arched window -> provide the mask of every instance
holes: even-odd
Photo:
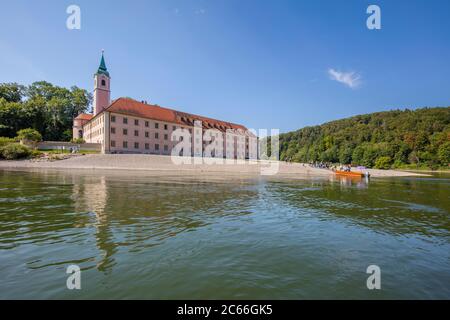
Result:
[[[106,81],[103,79],[102,78],[101,84],[102,86],[106,86]]]

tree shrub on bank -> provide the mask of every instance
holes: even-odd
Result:
[[[32,152],[31,149],[26,146],[22,145],[18,143],[10,143],[0,148],[0,158],[2,158],[8,160],[14,160],[26,158],[30,156]]]
[[[10,138],[6,137],[0,137],[0,148],[7,145],[8,144],[10,144],[16,142],[15,139]]]
[[[42,136],[37,130],[30,128],[26,128],[28,129],[23,129],[18,131],[17,134],[17,138],[22,141],[27,141],[35,143],[38,142],[42,141]]]

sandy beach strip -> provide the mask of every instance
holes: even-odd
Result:
[[[162,175],[166,174],[175,175],[209,175],[213,174],[228,175],[238,175],[255,176],[264,175],[289,178],[324,177],[334,175],[332,171],[324,169],[313,168],[306,164],[270,161],[230,161],[233,163],[217,164],[203,163],[197,164],[193,164],[194,158],[186,158],[154,155],[130,154],[93,154],[73,157],[64,160],[50,161],[22,160],[18,161],[0,161],[0,169],[65,169],[70,170],[74,169],[105,170],[124,170],[144,171],[157,175]],[[423,174],[403,171],[367,169],[372,177],[394,177],[417,176],[428,176]],[[212,158],[208,159],[197,158],[197,161],[220,161],[224,159],[216,159]],[[183,160],[187,161],[191,163],[178,164],[173,162],[180,162]]]

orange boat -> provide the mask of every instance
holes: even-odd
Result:
[[[364,173],[351,171],[342,171],[336,170],[335,173],[337,175],[353,177],[360,177],[360,178],[365,176]]]

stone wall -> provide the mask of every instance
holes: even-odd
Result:
[[[42,142],[38,143],[37,148],[41,150],[57,150],[73,148],[77,148],[81,150],[96,151],[102,152],[101,151],[102,145],[99,143],[91,143],[77,144],[69,142],[47,141]]]

